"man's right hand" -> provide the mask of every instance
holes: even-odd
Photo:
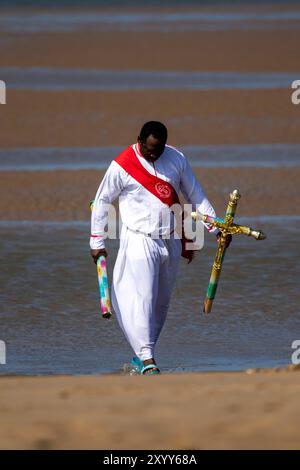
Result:
[[[91,248],[90,253],[93,259],[95,264],[97,264],[97,261],[100,256],[104,255],[106,257],[109,255],[105,249],[92,249]]]

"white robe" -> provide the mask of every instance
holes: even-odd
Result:
[[[169,207],[140,184],[117,163],[112,161],[100,185],[96,195],[91,220],[91,229],[90,248],[95,249],[105,249],[105,229],[108,219],[107,206],[119,197],[120,215],[123,223],[120,238],[120,246],[113,273],[112,290],[112,305],[117,317],[119,324],[136,355],[142,360],[153,358],[155,346],[165,321],[176,276],[181,252],[181,240],[172,237],[166,238],[174,229],[174,221]],[[215,216],[215,212],[193,172],[185,156],[173,147],[166,145],[164,152],[155,163],[150,163],[140,155],[138,144],[133,144],[133,148],[139,160],[148,172],[170,183],[179,195],[181,191],[188,203],[196,205],[200,213]],[[160,234],[155,240],[149,235]],[[213,234],[218,231],[207,226]]]

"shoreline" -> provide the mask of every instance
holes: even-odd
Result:
[[[258,374],[264,374],[283,373],[300,372],[300,365],[288,364],[271,367],[255,367],[236,369],[229,369],[193,371],[162,371],[162,375],[165,376],[199,375],[206,374],[245,374],[249,375]],[[49,378],[95,377],[128,377],[131,375],[122,369],[118,371],[110,372],[85,373],[87,374],[80,373],[76,374],[68,373],[38,374],[28,374],[14,373],[0,374],[0,380],[13,378],[20,379],[30,379],[38,378],[36,379]]]

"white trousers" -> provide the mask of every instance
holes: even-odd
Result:
[[[154,357],[154,349],[160,333],[165,322],[172,292],[176,278],[181,252],[181,239],[154,239],[145,235],[133,232],[123,225],[120,238],[120,246],[113,273],[112,292],[112,304],[119,324],[136,355],[143,361]]]

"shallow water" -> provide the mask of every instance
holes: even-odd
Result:
[[[201,311],[215,248],[214,238],[207,236],[205,248],[189,267],[182,262],[167,321],[157,348],[157,360],[164,371],[235,370],[250,367],[276,366],[291,363],[291,342],[300,338],[299,291],[299,239],[300,217],[286,217],[284,226],[280,217],[262,217],[239,220],[266,231],[268,239],[260,242],[246,237],[236,237],[226,256],[219,288],[212,313],[206,316]],[[1,222],[0,229],[1,238],[2,268],[0,273],[1,287],[0,338],[7,343],[7,365],[0,365],[0,374],[85,374],[118,372],[132,356],[114,317],[110,320],[100,318],[95,267],[90,259],[88,245],[89,223],[17,223]],[[108,264],[110,277],[116,255],[117,241],[112,240],[108,244],[110,255]]]
[[[28,148],[0,149],[0,171],[44,171],[60,169],[76,170],[83,169],[106,169],[112,161],[125,147],[81,147],[57,148],[45,147],[43,148]],[[226,167],[260,167],[264,168],[281,167],[292,167],[300,165],[300,144],[258,144],[256,145],[198,145],[178,147],[188,158],[192,166],[205,168]]]
[[[254,89],[291,88],[292,82],[298,78],[300,73],[296,70],[289,72],[225,72],[221,71],[215,72],[167,71],[123,70],[91,69],[86,70],[82,69],[54,68],[46,67],[0,67],[0,78],[5,81],[7,88],[60,91],[69,90],[136,90],[159,89],[200,90],[225,89]]]

